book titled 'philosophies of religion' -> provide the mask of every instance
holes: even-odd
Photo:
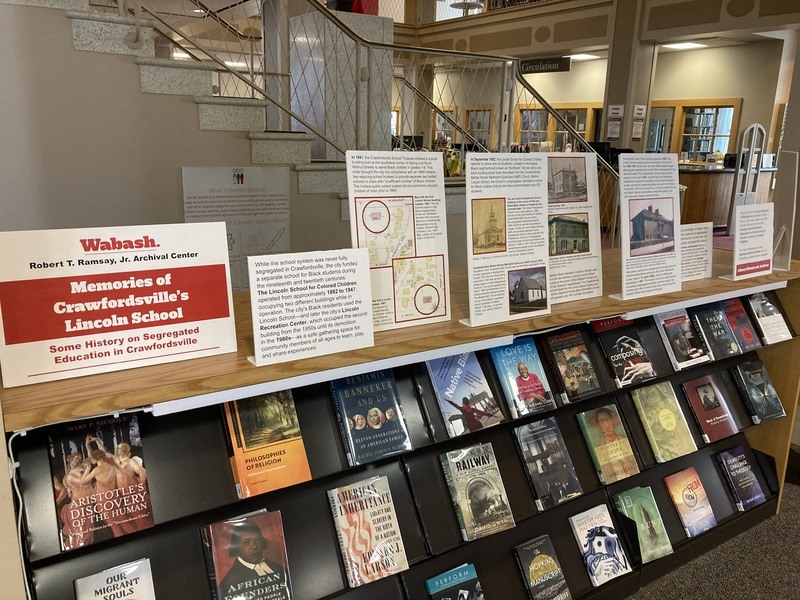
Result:
[[[337,533],[342,558],[350,587],[355,587],[390,576],[408,569],[408,562],[387,476],[370,478],[329,490],[328,497]]]

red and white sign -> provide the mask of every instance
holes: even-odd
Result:
[[[191,224],[16,232],[0,232],[0,361],[4,387],[10,387],[237,351],[232,305],[225,223]]]

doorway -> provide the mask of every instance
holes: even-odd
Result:
[[[674,108],[670,107],[660,107],[658,108],[651,108],[648,129],[646,152],[653,153],[664,153],[669,152],[669,148],[672,131],[672,127],[674,116]]]

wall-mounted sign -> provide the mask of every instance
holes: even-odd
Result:
[[[571,63],[571,59],[567,57],[551,57],[549,58],[544,58],[524,59],[520,60],[520,69],[523,74],[548,73],[551,72],[566,72],[570,71]]]

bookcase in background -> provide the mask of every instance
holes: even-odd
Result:
[[[623,303],[606,297],[560,305],[548,316],[470,329],[457,322],[467,314],[464,276],[453,276],[453,321],[376,335],[376,347],[256,369],[246,361],[253,350],[248,299],[240,294],[236,299],[239,352],[229,355],[0,391],[6,432],[153,404],[163,413],[173,405],[195,405],[188,413],[161,416],[141,415],[156,526],[152,529],[67,554],[59,552],[45,431],[35,429],[15,442],[27,472],[26,511],[35,515],[27,530],[40,598],[56,598],[76,578],[141,557],[150,557],[157,593],[178,598],[189,581],[200,600],[209,594],[199,533],[201,526],[263,507],[282,510],[293,589],[297,598],[335,597],[347,600],[378,597],[393,599],[424,597],[426,580],[462,563],[474,562],[485,591],[500,589],[508,600],[527,597],[511,548],[537,536],[544,520],[568,581],[577,582],[575,597],[618,598],[774,513],[779,506],[779,495],[739,516],[721,479],[707,492],[721,526],[688,543],[676,544],[674,553],[594,590],[577,553],[568,517],[604,503],[631,485],[623,480],[604,488],[596,479],[587,449],[571,453],[585,493],[539,516],[511,431],[522,422],[507,422],[461,439],[450,439],[424,399],[434,397],[417,376],[420,360],[509,344],[514,335],[626,313],[632,317],[670,310],[677,304],[697,305],[788,281],[788,287],[777,292],[790,323],[800,324],[800,264],[791,271],[739,282],[713,279],[691,283],[683,291]],[[218,407],[208,405],[278,389],[303,387],[296,402],[313,481],[240,501],[236,496]],[[408,572],[347,591],[326,491],[367,477],[384,475],[389,479],[410,566]],[[396,366],[400,396],[414,397],[419,386],[423,400],[402,407],[414,450],[367,465],[348,467],[327,384],[334,377]],[[695,465],[703,482],[719,477],[713,454],[745,443],[775,458],[777,481],[783,481],[800,385],[792,367],[800,358],[800,342],[795,338],[758,351],[786,408],[787,418],[770,421],[665,464],[657,464],[653,456],[641,456],[644,470],[633,485],[658,487],[665,476]],[[438,460],[439,454],[470,444],[491,442],[499,461],[517,527],[471,542],[463,543]],[[611,402],[604,394],[557,409],[554,413],[566,438],[580,439],[575,414]],[[656,500],[671,538],[682,539],[682,526],[662,492]],[[605,290],[618,290],[619,254],[608,251],[604,257]],[[715,253],[715,275],[730,270],[730,253]],[[706,372],[690,371],[669,378],[677,392],[683,382]],[[642,429],[630,430],[638,449],[650,448]],[[12,504],[6,493],[0,495],[0,508],[10,512]],[[18,560],[15,550],[4,548],[11,560]]]

